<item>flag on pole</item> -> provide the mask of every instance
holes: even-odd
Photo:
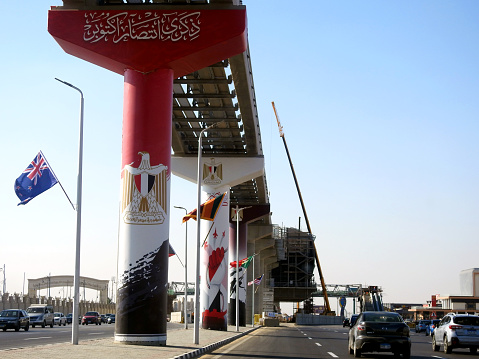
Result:
[[[260,285],[261,282],[263,278],[264,274],[260,276],[261,277],[256,278],[252,281],[248,282],[248,286],[253,285],[251,284]]]
[[[58,181],[48,164],[41,150],[29,165],[15,181],[14,189],[17,196],[21,201],[18,205],[23,205],[27,203],[35,197],[54,186]]]
[[[246,258],[245,258],[239,261],[239,266],[245,268],[245,269],[249,266],[252,261],[254,257],[254,255],[251,256]],[[237,267],[236,261],[232,261],[234,262],[230,262],[230,267],[234,268]]]
[[[226,192],[212,199],[211,199],[200,205],[200,218],[205,220],[214,221],[216,215],[226,194]],[[183,217],[183,223],[189,220],[190,218],[197,219],[197,209],[195,209]]]

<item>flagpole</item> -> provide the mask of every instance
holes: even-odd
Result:
[[[253,257],[253,274],[252,278],[253,282],[252,287],[252,326],[253,328],[255,323],[254,318],[255,318],[254,313],[254,291],[255,269],[255,265],[254,254]]]
[[[78,168],[77,183],[77,205],[76,238],[75,272],[74,277],[74,299],[72,327],[72,345],[78,345],[79,324],[77,319],[79,316],[79,299],[80,277],[80,255],[81,233],[81,212],[82,190],[82,173],[83,151],[83,124],[84,102],[83,92],[78,88],[69,83],[56,78],[54,79],[78,91],[81,97],[80,107],[79,140]]]
[[[188,234],[187,225],[188,221],[186,221],[185,224],[186,225],[185,230],[185,255],[184,276],[185,280],[184,295],[184,311],[185,329],[188,329],[187,314],[187,262],[187,246],[188,240],[187,242]],[[185,215],[189,214],[188,213],[186,208],[179,206],[174,206],[174,208],[181,209],[185,210]],[[178,258],[180,257],[177,254]]]
[[[72,206],[72,207],[75,211],[75,207],[74,205],[70,199],[64,188],[53,170],[45,156],[41,150],[40,149],[40,154],[41,152],[42,156],[47,164],[50,170],[55,178],[62,189],[68,200]]]

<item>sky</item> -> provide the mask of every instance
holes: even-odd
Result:
[[[473,0],[339,1],[307,0],[293,6],[291,1],[243,0],[247,8],[249,41],[273,224],[295,228],[303,215],[271,103],[275,103],[297,176],[318,251],[326,284],[381,285],[384,303],[401,302],[425,303],[433,295],[459,294],[459,271],[479,267],[478,253],[479,221],[479,66],[479,3]],[[2,82],[0,88],[0,144],[4,156],[0,186],[0,266],[5,266],[7,292],[23,292],[25,278],[74,274],[76,213],[58,185],[21,207],[13,189],[14,181],[41,149],[71,199],[75,203],[78,154],[79,93],[55,80],[59,78],[81,88],[85,96],[81,263],[81,276],[110,280],[116,276],[123,92],[123,77],[66,54],[47,32],[48,7],[62,5],[60,0],[38,0],[21,7],[15,2],[1,1]],[[172,207],[196,208],[196,184],[171,176],[170,242],[184,262],[185,226],[180,222],[184,211]],[[188,237],[188,279],[194,282],[195,226],[190,225]],[[183,266],[176,257],[170,258],[169,281],[184,281]]]

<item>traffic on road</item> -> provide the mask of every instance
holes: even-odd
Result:
[[[201,357],[206,359],[219,358],[230,359],[247,358],[344,358],[354,358],[354,353],[350,355],[349,338],[349,328],[338,325],[308,326],[297,326],[293,324],[283,324],[279,327],[262,328],[229,344],[217,349]],[[476,354],[471,354],[468,348],[456,348],[451,353],[437,352],[432,349],[432,337],[410,331],[411,349],[410,354],[411,358],[462,359],[471,356],[475,358]],[[363,352],[360,356],[364,358],[386,359],[394,356],[389,352]]]

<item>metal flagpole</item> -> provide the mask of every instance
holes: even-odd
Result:
[[[254,327],[255,321],[254,322],[255,317],[254,312],[254,288],[255,282],[254,284],[255,278],[255,260],[254,255],[252,260],[253,262],[253,273],[252,280],[253,278],[252,289],[252,327]]]
[[[77,210],[76,233],[76,249],[75,262],[74,285],[74,299],[72,327],[72,344],[78,345],[78,339],[79,325],[78,321],[79,313],[79,297],[80,275],[80,254],[81,232],[81,211],[82,189],[82,173],[83,151],[83,124],[84,102],[83,92],[78,88],[69,83],[56,78],[54,79],[80,92],[81,98],[79,132],[79,146],[78,165],[77,188]]]
[[[187,314],[187,242],[188,232],[187,228],[188,221],[186,221],[185,224],[186,225],[185,232],[185,254],[184,275],[185,280],[184,295],[184,311],[185,329],[188,329]],[[184,209],[185,211],[185,215],[189,214],[188,213],[186,208],[179,206],[174,206],[174,208],[180,209]]]

